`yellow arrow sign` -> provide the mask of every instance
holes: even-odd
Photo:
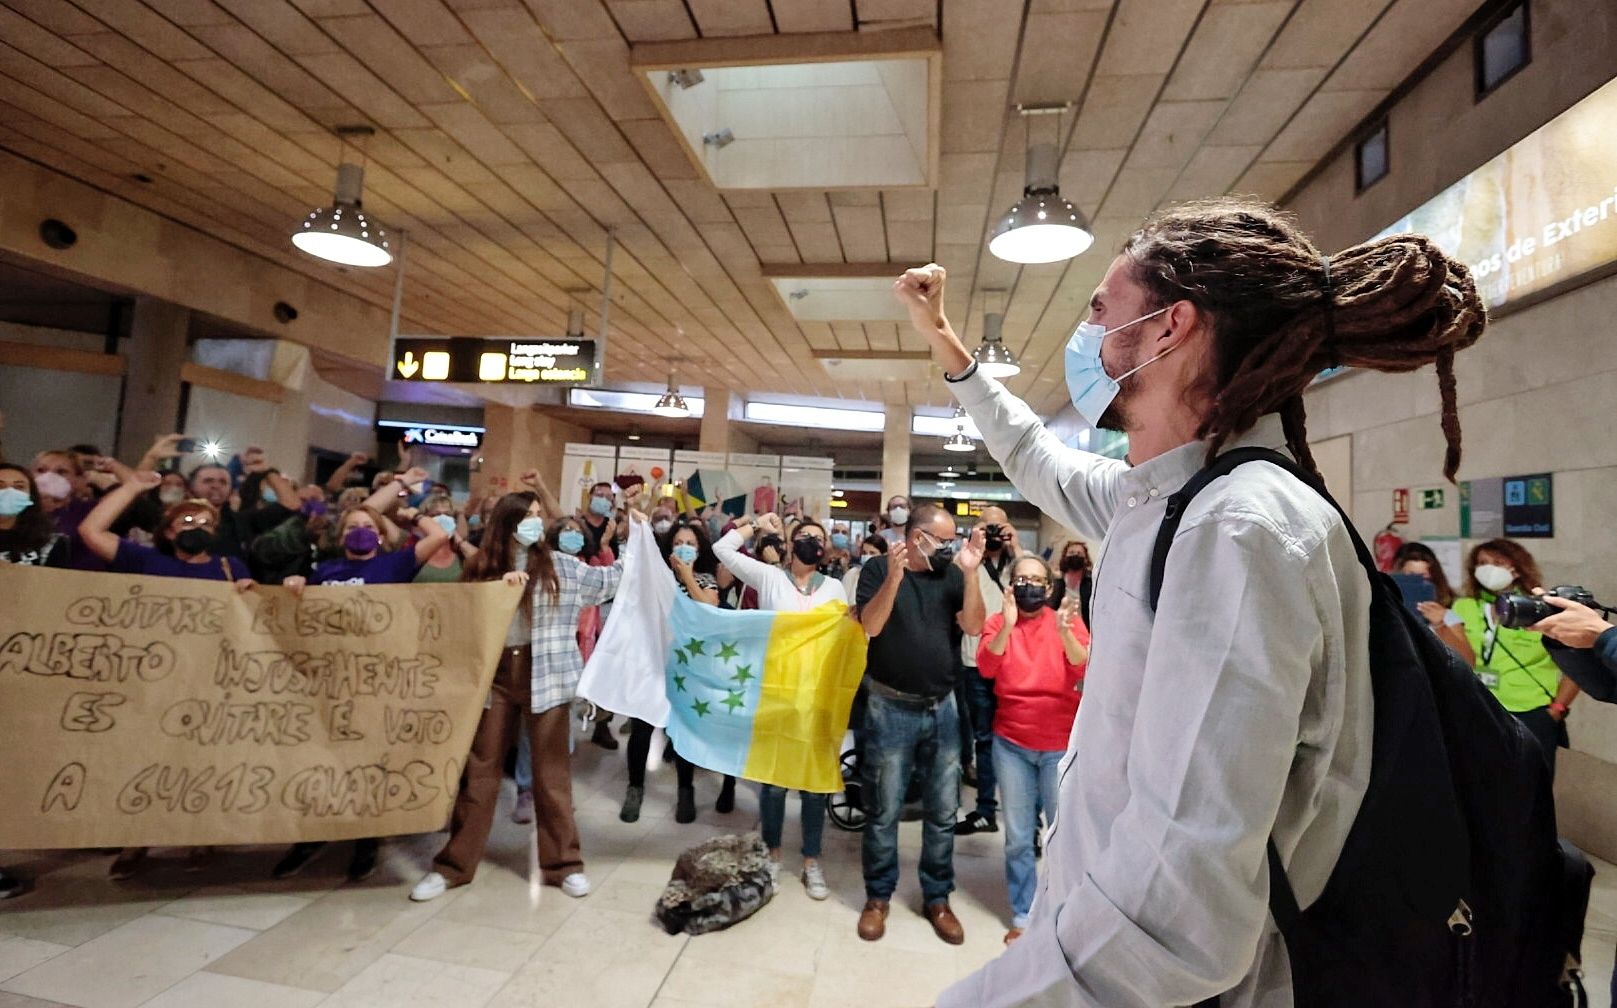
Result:
[[[414,376],[420,368],[420,363],[415,360],[413,352],[407,351],[402,360],[399,360],[396,365],[399,373],[403,378],[408,379]]]

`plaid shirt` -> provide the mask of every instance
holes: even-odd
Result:
[[[531,639],[533,661],[531,710],[537,714],[573,701],[584,663],[577,639],[580,613],[583,608],[602,604],[615,596],[623,571],[621,560],[608,567],[589,566],[572,556],[553,551],[552,555],[559,584],[558,602],[552,604],[544,585],[535,585],[532,600]]]

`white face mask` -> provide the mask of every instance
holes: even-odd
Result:
[[[891,524],[898,526],[902,526],[908,523],[910,515],[909,509],[902,506],[895,506],[889,509],[888,516]]]
[[[1477,583],[1490,592],[1501,592],[1515,582],[1515,576],[1508,568],[1491,564],[1483,564],[1476,567],[1474,574]]]
[[[1066,348],[1064,356],[1065,376],[1070,398],[1078,414],[1092,426],[1098,426],[1101,418],[1120,391],[1120,382],[1172,351],[1171,347],[1114,379],[1106,372],[1101,355],[1102,338],[1168,311],[1171,305],[1108,330],[1098,324],[1086,321],[1078,325]]]

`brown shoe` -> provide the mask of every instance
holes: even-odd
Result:
[[[885,923],[891,905],[888,900],[868,899],[859,917],[857,929],[860,938],[867,941],[877,941],[885,935]]]
[[[926,905],[924,913],[938,937],[947,943],[954,945],[962,945],[965,937],[963,926],[951,910],[947,900]]]

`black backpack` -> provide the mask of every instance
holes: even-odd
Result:
[[[1318,479],[1275,450],[1243,447],[1221,455],[1169,498],[1151,561],[1151,605],[1156,609],[1171,543],[1190,502],[1207,485],[1247,462],[1262,461],[1280,467],[1317,492],[1341,514],[1372,585],[1370,663],[1375,706],[1371,774],[1365,797],[1323,893],[1315,903],[1301,911],[1272,841],[1269,845],[1270,909],[1288,950],[1297,1008],[1560,1008],[1586,1004],[1579,974],[1579,945],[1593,870],[1577,849],[1557,841],[1549,767],[1533,737],[1499,705],[1472,670],[1405,606],[1393,581],[1377,569],[1368,548]]]

